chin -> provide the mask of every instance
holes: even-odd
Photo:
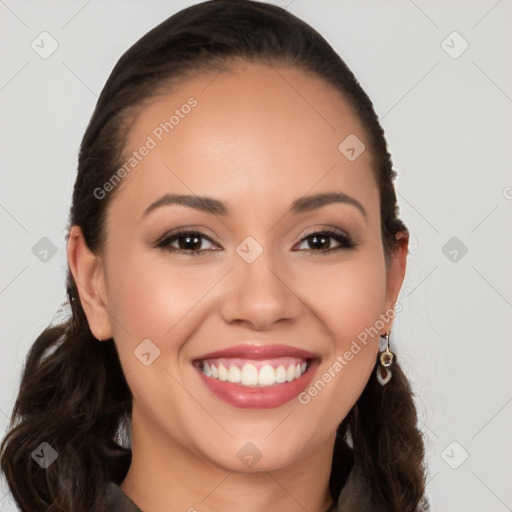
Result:
[[[275,439],[270,439],[267,433],[259,435],[246,436],[242,439],[238,436],[223,445],[220,452],[212,453],[210,448],[205,455],[212,463],[229,471],[234,472],[251,473],[273,471],[277,471],[292,465],[297,461],[299,454],[304,454],[303,442],[297,437],[297,431],[291,436],[282,431],[279,436],[275,432],[269,436],[275,435]]]

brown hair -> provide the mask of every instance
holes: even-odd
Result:
[[[104,244],[106,211],[117,189],[100,200],[92,192],[108,181],[121,165],[125,139],[133,116],[149,99],[165,91],[167,86],[196,73],[228,69],[236,60],[290,66],[318,76],[337,89],[350,103],[366,129],[379,191],[382,239],[386,260],[397,248],[396,233],[408,230],[399,218],[393,181],[396,176],[381,127],[370,100],[348,67],[321,35],[304,22],[277,6],[246,0],[211,0],[182,10],[147,33],[120,58],[104,86],[80,147],[78,171],[73,193],[69,224],[81,226],[87,246],[98,254]],[[75,282],[68,268],[67,281],[71,314],[65,322],[50,326],[39,335],[28,353],[8,433],[1,444],[1,466],[13,496],[22,511],[83,512],[104,510],[100,499],[109,481],[122,482],[131,462],[131,450],[123,445],[122,436],[131,415],[132,397],[124,376],[113,340],[98,343],[91,332],[79,299]],[[376,380],[374,372],[360,398],[338,428],[329,488],[335,501],[346,474],[347,461],[354,460],[360,465],[378,504],[394,512],[424,511],[424,448],[409,383],[399,367],[395,365],[391,381],[383,388]],[[30,455],[45,441],[58,453],[58,462],[42,471]]]

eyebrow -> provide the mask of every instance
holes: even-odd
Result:
[[[173,205],[175,204],[185,206],[213,214],[225,216],[230,215],[230,211],[226,204],[221,201],[210,197],[193,195],[166,194],[154,202],[144,211],[143,216],[147,215],[152,211],[160,207]],[[367,212],[360,202],[345,193],[339,192],[327,192],[299,198],[292,203],[290,211],[295,214],[305,213],[333,203],[342,203],[351,205],[357,208],[367,220]]]

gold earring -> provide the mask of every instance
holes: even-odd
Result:
[[[385,350],[380,351],[377,357],[376,377],[379,383],[384,386],[389,382],[392,376],[391,368],[395,365],[396,361],[396,357],[394,353],[390,350],[389,345],[389,332],[388,332],[380,337],[386,340],[386,345]]]

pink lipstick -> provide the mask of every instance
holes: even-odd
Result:
[[[267,345],[241,344],[230,348],[204,354],[194,359],[193,363],[198,371],[203,382],[211,392],[227,403],[236,407],[260,409],[278,407],[290,401],[304,390],[310,382],[314,372],[319,363],[319,357],[314,353],[286,345]]]

